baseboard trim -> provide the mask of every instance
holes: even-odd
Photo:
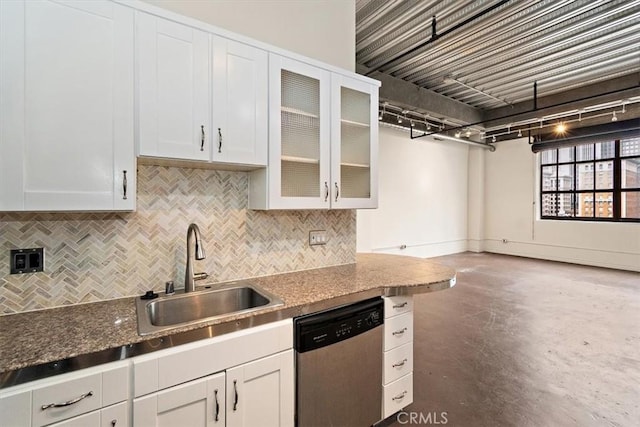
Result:
[[[461,240],[456,240],[437,242],[431,242],[413,245],[406,245],[403,249],[399,246],[380,248],[376,248],[371,251],[374,253],[382,253],[417,257],[422,258],[428,258],[465,252],[467,251],[468,244],[466,239],[459,239]]]
[[[485,252],[519,256],[555,261],[594,266],[640,272],[640,254],[591,249],[567,247],[535,243],[517,242],[510,241],[506,243],[494,240],[484,240],[482,245]]]

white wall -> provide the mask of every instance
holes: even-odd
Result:
[[[468,146],[456,143],[433,140],[429,138],[411,140],[407,132],[381,126],[379,141],[379,208],[375,210],[359,210],[357,220],[357,251],[362,252],[379,252],[428,257],[465,251],[467,247],[467,228]],[[408,245],[405,250],[398,249],[401,244]]]
[[[605,223],[569,221],[537,220],[538,200],[536,185],[537,167],[536,155],[532,153],[526,139],[498,142],[496,152],[485,154],[485,190],[484,235],[483,247],[485,251],[584,264],[640,271],[640,223]],[[506,239],[508,243],[503,243],[501,239]]]
[[[255,39],[297,53],[355,72],[355,0],[186,0],[144,0],[146,2]]]

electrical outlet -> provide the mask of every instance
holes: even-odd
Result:
[[[27,249],[18,249],[10,250],[10,274],[18,274],[40,272],[44,270],[44,248],[31,248]]]
[[[310,246],[319,245],[324,245],[327,243],[328,239],[327,240],[326,230],[317,230],[315,231],[310,231],[309,234],[309,244]]]

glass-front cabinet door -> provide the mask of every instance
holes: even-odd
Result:
[[[378,107],[378,82],[369,79],[347,76],[272,53],[269,57],[269,157],[267,169],[259,169],[251,172],[249,178],[249,208],[262,210],[277,209],[349,209],[377,207]]]
[[[337,74],[332,74],[332,114],[331,173],[332,182],[331,186],[332,208],[377,208],[377,184],[378,128],[377,112],[378,102],[378,87],[361,81]]]
[[[271,121],[270,125],[269,182],[270,193],[268,209],[291,209],[330,208],[330,169],[329,165],[330,147],[330,102],[329,104],[331,74],[327,71],[273,54],[270,58],[270,101]]]

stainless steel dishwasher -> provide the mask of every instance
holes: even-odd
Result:
[[[298,427],[318,426],[355,427],[370,426],[381,419],[382,381],[383,302],[381,298],[375,298],[358,303],[300,317],[294,319],[296,358],[296,422]]]

